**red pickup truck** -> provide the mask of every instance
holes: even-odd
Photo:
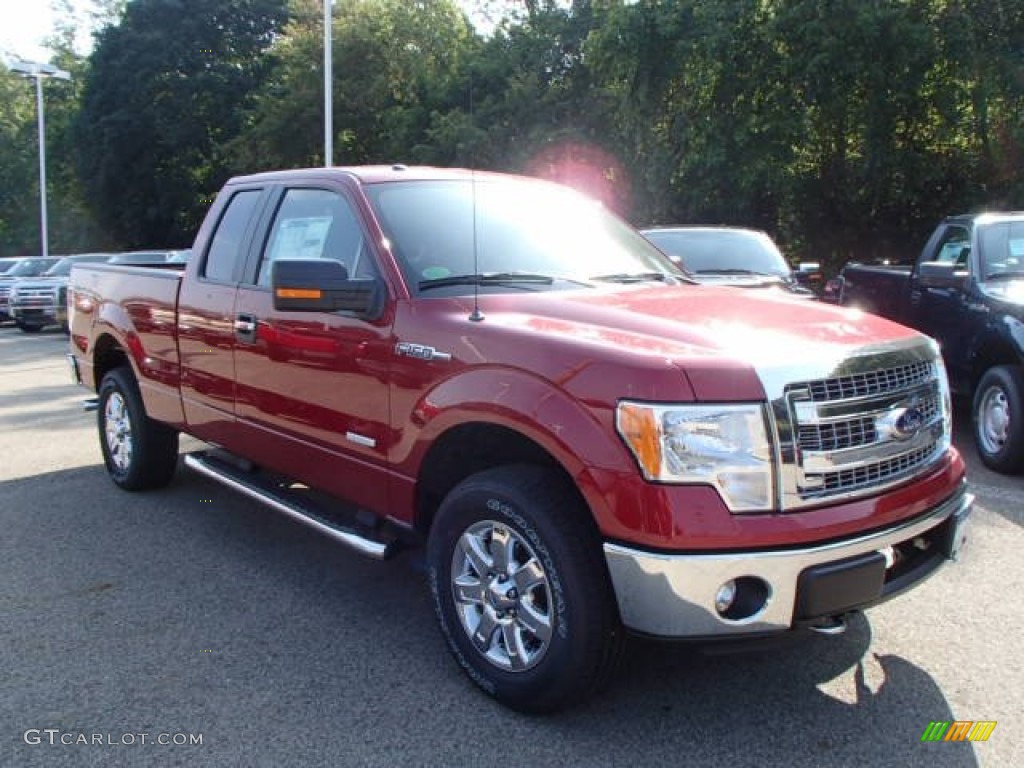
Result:
[[[235,178],[217,196],[184,269],[76,265],[70,289],[71,361],[76,379],[97,392],[100,447],[109,475],[124,490],[154,489],[172,480],[181,432],[211,445],[185,457],[185,464],[376,558],[404,546],[425,544],[429,583],[441,630],[458,663],[484,691],[519,711],[547,711],[583,698],[609,677],[625,630],[657,637],[709,640],[774,634],[807,627],[837,633],[845,615],[911,588],[960,551],[972,502],[962,459],[952,446],[947,377],[934,342],[888,320],[782,296],[695,285],[638,233],[591,201],[555,184],[503,175],[397,166],[288,171]]]

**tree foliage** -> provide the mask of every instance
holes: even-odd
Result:
[[[126,246],[188,244],[206,209],[206,202],[227,176],[223,151],[241,128],[241,113],[274,60],[266,55],[287,15],[283,0],[136,0],[127,4],[121,23],[105,28],[98,37],[78,119],[79,171],[101,222]]]
[[[435,112],[448,111],[453,80],[462,67],[472,39],[472,29],[453,0],[349,0],[335,8],[332,27],[334,80],[333,96],[335,164],[357,164],[371,162],[444,162],[450,159],[443,150],[427,142],[427,132]],[[231,144],[232,165],[239,170],[310,166],[323,164],[323,20],[321,0],[293,0],[289,22],[275,45],[276,67],[254,96],[252,108],[245,115],[246,129]]]
[[[847,258],[911,256],[937,219],[951,212],[987,207],[1024,208],[1024,2],[1007,0],[487,0],[473,4],[451,0],[345,0],[333,6],[333,96],[336,164],[407,162],[470,166],[546,175],[584,188],[637,223],[723,223],[762,227],[780,239],[792,255],[822,260],[835,269]],[[184,244],[190,240],[211,196],[229,173],[323,164],[322,0],[104,0],[101,11],[113,21],[98,37],[96,47],[71,86],[53,94],[55,149],[79,163],[55,164],[55,192],[72,216],[58,225],[65,243],[112,238],[124,245]],[[0,183],[0,248],[31,242],[33,152],[31,95],[22,83],[0,74],[0,160],[11,182]],[[86,204],[103,227],[102,235],[90,228]]]

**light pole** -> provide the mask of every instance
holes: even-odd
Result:
[[[40,218],[42,257],[49,256],[48,238],[45,138],[45,120],[42,81],[47,78],[55,78],[63,80],[71,80],[70,73],[47,64],[25,61],[14,61],[8,65],[12,72],[26,78],[35,80],[37,107],[39,154]]]
[[[324,4],[324,141],[325,168],[333,165],[333,113],[332,62],[332,0],[323,0]]]

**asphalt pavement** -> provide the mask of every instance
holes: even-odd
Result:
[[[68,340],[58,332],[30,336],[6,325],[0,329],[0,766],[566,766],[1019,766],[1024,765],[1024,611],[1019,600],[1024,593],[1024,477],[1006,478],[981,469],[959,420],[957,442],[966,454],[977,502],[965,558],[913,592],[858,616],[841,637],[798,636],[779,646],[709,656],[689,646],[634,640],[609,691],[578,708],[546,718],[510,713],[477,692],[449,656],[433,620],[421,559],[413,552],[383,563],[368,560],[182,467],[168,489],[138,495],[118,490],[102,469],[93,413],[84,413],[80,402],[90,394],[71,384],[63,357]],[[921,743],[929,722],[995,721],[988,741]]]

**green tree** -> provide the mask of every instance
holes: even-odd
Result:
[[[79,172],[98,220],[126,247],[189,244],[211,197],[228,175],[223,147],[242,129],[241,112],[263,79],[271,60],[265,56],[286,18],[286,0],[137,0],[127,4],[119,24],[107,27],[98,34],[85,86],[75,134],[80,145]]]
[[[333,18],[333,95],[335,164],[406,162],[445,162],[452,156],[448,149],[429,141],[427,132],[435,115],[448,110],[455,80],[473,40],[473,32],[457,4],[451,0],[351,0],[335,7]],[[323,164],[322,6],[318,0],[293,0],[289,22],[274,49],[276,64],[245,117],[246,128],[230,147],[233,167],[238,171]]]
[[[3,170],[3,178],[0,182],[0,255],[22,255],[39,252],[38,213],[38,173],[34,91],[29,82],[8,72],[6,68],[0,68],[0,166]]]
[[[936,35],[943,63],[935,81],[943,94],[942,109],[935,114],[943,142],[968,162],[971,175],[958,197],[962,207],[995,206],[1018,209],[1024,205],[1024,93],[1024,4],[1016,0],[950,0],[939,5],[935,12]]]
[[[53,63],[70,74],[70,82],[54,82],[46,95],[48,208],[50,252],[67,253],[110,249],[114,242],[101,228],[86,203],[85,191],[77,173],[78,147],[75,140],[74,129],[88,72],[88,60],[75,50],[79,21],[70,0],[52,0],[52,5],[57,14],[55,26],[46,42],[48,48],[54,52]]]

